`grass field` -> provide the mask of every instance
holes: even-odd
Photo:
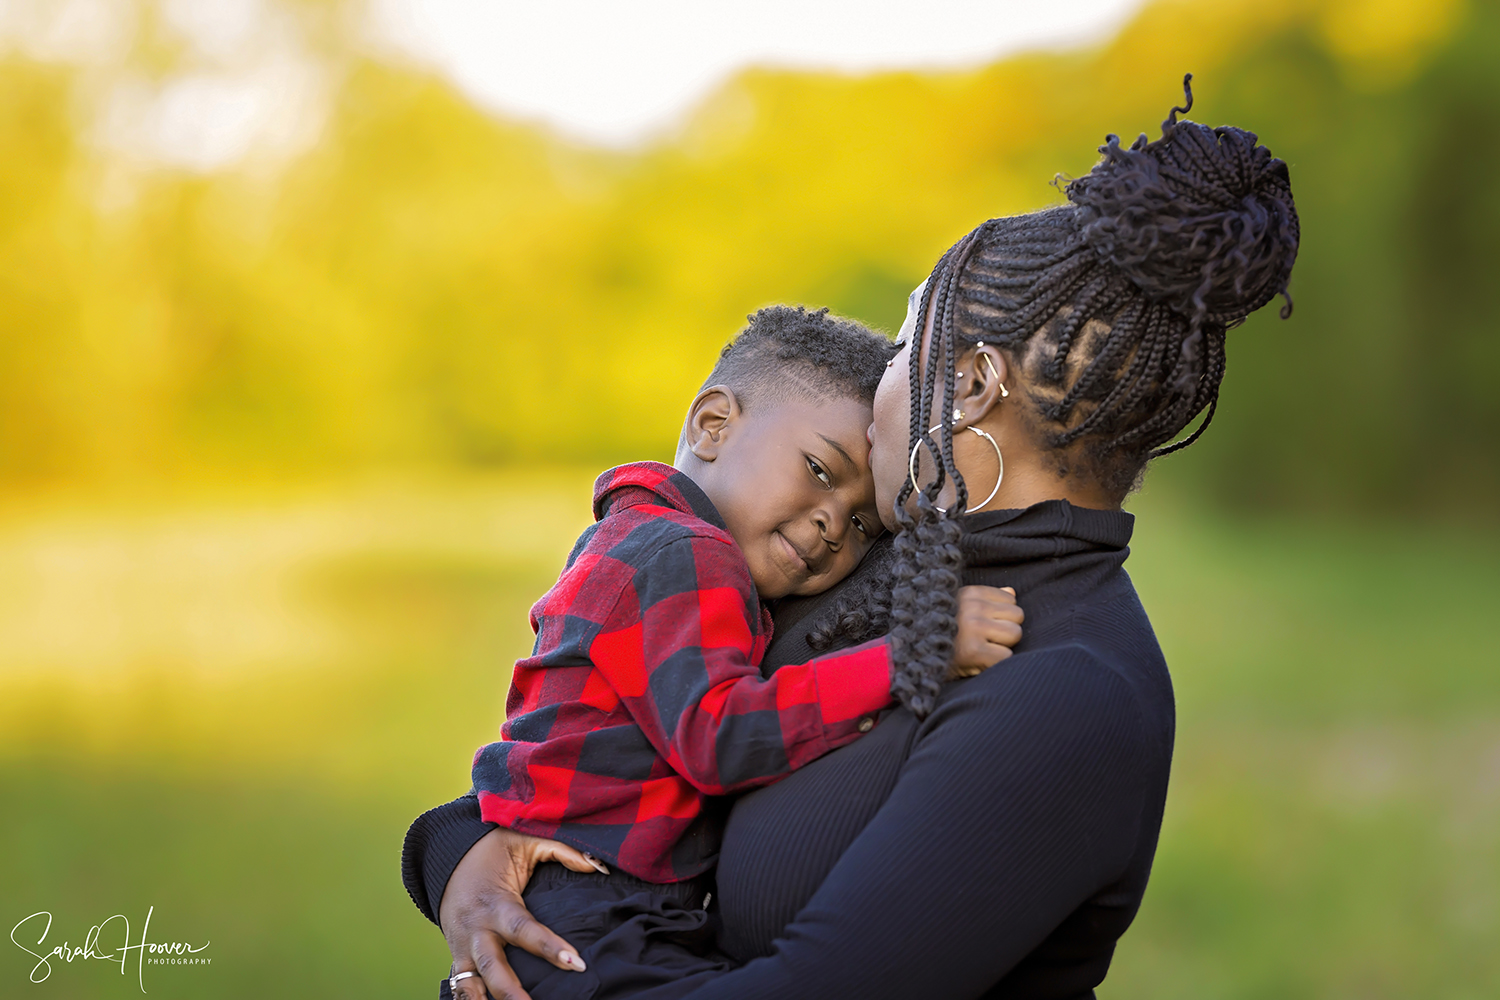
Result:
[[[588,475],[560,471],[543,477],[371,484],[234,502],[206,498],[103,506],[96,502],[9,503],[0,517],[0,917],[12,923],[43,909],[55,916],[46,944],[81,944],[90,926],[121,912],[136,934],[152,906],[151,940],[211,941],[212,966],[144,968],[146,990],[158,997],[428,996],[447,963],[441,938],[406,901],[396,874],[401,834],[416,812],[466,787],[468,756],[499,724],[508,663],[530,646],[525,613],[587,517]],[[1378,523],[1230,522],[1195,516],[1169,496],[1144,495],[1133,505],[1142,516],[1130,568],[1174,668],[1181,725],[1168,814],[1151,891],[1100,995],[1109,1000],[1500,997],[1500,660],[1489,628],[1500,600],[1500,537]],[[44,985],[26,983],[33,959],[9,944],[0,963],[0,995],[98,998],[137,993],[136,970],[92,959],[57,963]]]

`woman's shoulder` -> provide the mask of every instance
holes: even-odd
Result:
[[[1175,706],[1170,680],[1160,654],[1122,655],[1121,650],[1080,635],[1068,641],[1019,652],[976,677],[951,684],[923,729],[935,729],[950,720],[964,719],[980,733],[1004,729],[1011,737],[1021,732],[1036,740],[1073,740],[1085,744],[1099,741],[1134,746],[1144,753],[1168,763],[1175,732]]]
[[[1066,700],[1089,697],[1117,688],[1128,690],[1144,712],[1162,725],[1172,722],[1174,697],[1168,666],[1148,617],[1127,575],[1118,570],[1083,600],[1069,603],[1047,615],[1028,618],[1027,627],[1036,626],[1021,644],[1016,655],[998,665],[1001,670],[1020,671],[1035,680],[1037,694]]]

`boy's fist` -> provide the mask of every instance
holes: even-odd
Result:
[[[1023,610],[1017,605],[1014,589],[979,586],[965,586],[960,589],[958,596],[957,631],[952,662],[948,675],[949,680],[974,676],[1010,655],[1022,636]]]

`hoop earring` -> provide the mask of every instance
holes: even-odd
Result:
[[[1004,463],[1003,456],[997,442],[990,434],[976,426],[971,425],[966,429],[987,440],[996,453],[999,470],[995,486],[984,500],[967,508],[963,513],[967,514],[986,506],[997,494],[1004,477]],[[911,484],[914,490],[920,491],[921,487],[917,484],[916,460],[923,442],[919,440],[913,447],[909,459],[909,474]],[[941,429],[941,424],[927,430],[929,435]],[[946,514],[947,510],[934,504],[935,509],[941,514]]]

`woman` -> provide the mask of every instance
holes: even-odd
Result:
[[[1174,108],[1156,141],[1124,148],[1110,135],[1099,165],[1067,187],[1070,205],[984,223],[947,252],[916,294],[897,355],[876,397],[871,457],[880,505],[895,541],[831,594],[780,607],[765,670],[890,630],[899,702],[867,737],[734,804],[718,868],[719,945],[741,967],[678,977],[644,997],[1087,997],[1104,977],[1115,943],[1137,912],[1149,874],[1165,800],[1174,729],[1171,682],[1146,616],[1123,569],[1133,518],[1119,507],[1152,458],[1190,445],[1211,421],[1225,370],[1225,331],[1286,290],[1300,237],[1287,169],[1246,131],[1176,120]],[[538,861],[580,861],[564,846],[482,827],[460,799],[421,818],[409,836],[403,871],[414,898],[430,917],[436,900],[458,973],[460,996],[521,996],[505,964],[502,941],[556,959],[564,941],[529,918],[518,894]],[[973,680],[943,686],[960,583],[1016,587],[1027,613],[1026,637],[1007,663]],[[1179,443],[1168,444],[1202,413],[1202,424]]]

